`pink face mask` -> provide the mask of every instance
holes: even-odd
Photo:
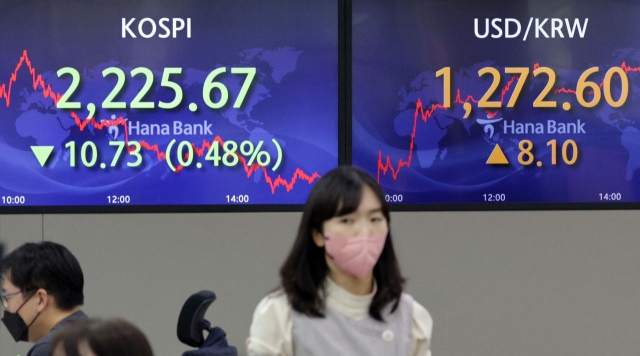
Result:
[[[341,271],[358,279],[364,279],[368,273],[372,271],[384,247],[388,231],[377,235],[367,236],[348,237],[332,234],[325,234],[325,251],[332,258],[336,265]]]

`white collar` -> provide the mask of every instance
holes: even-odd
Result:
[[[369,308],[372,300],[377,290],[377,284],[374,280],[372,293],[365,295],[354,295],[337,284],[327,276],[324,285],[326,305],[352,319],[359,320],[366,319],[369,315]]]

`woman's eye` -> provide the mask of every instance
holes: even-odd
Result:
[[[373,222],[379,222],[383,221],[383,218],[381,217],[375,217],[370,220]]]
[[[353,220],[352,218],[344,218],[340,220],[341,223],[348,224],[354,221]]]

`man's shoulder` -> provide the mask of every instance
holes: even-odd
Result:
[[[51,340],[37,343],[28,351],[27,356],[48,356],[49,354],[50,345],[50,341]]]
[[[82,319],[87,318],[86,314],[80,310],[76,311],[76,312],[64,319],[51,329],[49,333],[37,341],[36,342],[26,355],[29,356],[48,356],[49,354],[50,344],[52,340],[53,336],[58,329],[71,322],[78,319]]]
[[[79,309],[77,311],[61,321],[54,329],[55,329],[75,320],[88,318],[88,317],[83,311]]]
[[[53,335],[55,331],[53,328],[49,333],[40,339],[36,341],[32,347],[27,354],[27,356],[48,356],[49,354],[50,344],[52,340]]]

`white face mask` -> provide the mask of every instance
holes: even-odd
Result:
[[[353,237],[349,237],[333,234],[325,233],[325,251],[333,260],[336,265],[341,271],[358,279],[363,279],[372,271],[380,256],[385,244],[388,231],[370,236],[365,235]]]

